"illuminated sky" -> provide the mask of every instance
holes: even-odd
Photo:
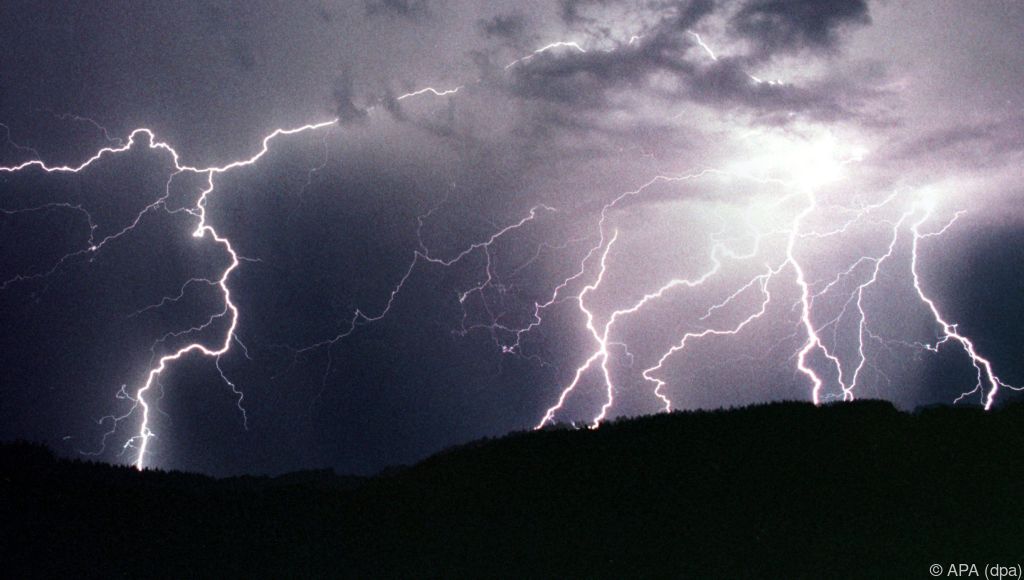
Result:
[[[787,399],[827,401],[878,396],[905,408],[937,403],[996,405],[1015,399],[1024,374],[1020,360],[1024,214],[1020,200],[1024,121],[1021,106],[1023,4],[1012,0],[873,2],[842,0],[645,1],[575,0],[498,3],[428,0],[371,0],[347,2],[123,2],[65,8],[11,1],[0,7],[0,176],[0,438],[44,440],[64,454],[132,464],[145,440],[144,465],[221,474],[273,473],[318,465],[363,473],[414,460],[456,443],[555,421],[588,424],[599,418]]]

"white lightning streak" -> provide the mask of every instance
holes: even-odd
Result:
[[[146,379],[130,398],[134,403],[127,415],[113,418],[115,429],[118,422],[134,412],[139,407],[142,411],[138,434],[128,440],[124,447],[137,449],[135,465],[138,469],[144,468],[149,443],[154,434],[150,427],[150,406],[145,397],[154,384],[173,362],[195,352],[215,359],[215,365],[221,376],[238,397],[238,405],[247,423],[247,418],[242,403],[243,395],[224,374],[220,366],[220,357],[229,351],[232,343],[237,341],[236,332],[240,312],[232,300],[228,281],[230,276],[239,265],[241,260],[228,239],[219,235],[206,219],[206,206],[208,198],[214,191],[214,176],[237,168],[254,164],[268,152],[272,141],[278,137],[318,130],[334,125],[337,120],[324,121],[293,128],[279,128],[264,137],[258,152],[248,158],[232,162],[220,167],[214,166],[202,168],[182,164],[178,152],[167,143],[157,141],[154,132],[146,128],[136,129],[130,134],[126,143],[115,147],[104,147],[78,165],[50,165],[39,159],[30,160],[11,166],[0,166],[0,173],[13,173],[33,169],[37,169],[47,173],[79,173],[105,157],[129,151],[141,136],[146,137],[148,148],[162,151],[170,155],[175,169],[168,180],[164,194],[141,211],[129,225],[97,242],[90,236],[87,247],[63,256],[49,271],[29,276],[20,275],[2,283],[1,290],[16,281],[47,276],[55,272],[68,260],[83,254],[98,252],[108,243],[134,230],[146,213],[163,205],[170,194],[169,189],[174,176],[183,173],[205,174],[206,184],[194,206],[185,210],[197,218],[197,224],[191,235],[197,238],[209,236],[224,248],[230,258],[230,263],[213,284],[220,288],[224,302],[223,311],[210,317],[205,324],[183,332],[169,333],[157,342],[173,336],[180,336],[204,329],[217,319],[230,314],[230,323],[219,345],[207,346],[200,342],[190,343],[169,354],[162,356],[146,374]],[[200,281],[211,283],[205,279],[191,279],[183,285],[177,297],[165,297],[160,303],[143,309],[136,314],[181,298],[189,284]],[[90,229],[96,229],[90,217]]]
[[[712,168],[696,173],[678,176],[657,175],[636,189],[621,193],[603,206],[596,224],[597,239],[573,271],[552,289],[546,300],[533,302],[532,316],[524,326],[501,324],[484,299],[484,307],[493,322],[488,327],[503,353],[522,354],[522,338],[542,324],[542,313],[553,306],[573,299],[585,319],[585,327],[595,346],[535,428],[552,423],[583,378],[598,364],[606,399],[589,424],[594,428],[606,419],[615,399],[610,346],[620,347],[633,365],[634,357],[625,343],[612,341],[615,324],[675,289],[699,287],[723,270],[723,256],[737,261],[759,255],[761,239],[770,235],[786,235],[785,254],[723,299],[707,309],[698,320],[702,323],[755,288],[762,294],[759,306],[734,325],[703,325],[704,329],[687,332],[639,376],[655,384],[654,393],[668,412],[674,407],[664,388],[668,383],[657,376],[669,358],[696,340],[714,336],[735,336],[766,314],[773,298],[769,287],[783,271],[791,268],[799,299],[796,304],[803,341],[795,354],[797,370],[811,382],[811,400],[820,404],[825,380],[812,365],[811,356],[819,352],[834,369],[845,400],[853,400],[864,367],[871,364],[865,350],[865,337],[880,340],[869,330],[865,294],[876,284],[883,266],[893,258],[902,228],[922,208],[916,204],[893,224],[885,251],[880,256],[863,256],[829,282],[810,282],[799,256],[803,243],[842,235],[871,212],[896,200],[896,193],[877,204],[845,209],[854,217],[827,231],[805,231],[805,223],[820,207],[811,186],[799,188],[799,193],[785,196],[779,203],[801,195],[806,202],[785,228],[756,234],[753,251],[739,255],[713,237],[709,268],[692,278],[674,278],[630,304],[609,313],[602,324],[587,301],[607,277],[611,252],[619,237],[617,228],[608,237],[605,226],[611,211],[626,199],[638,196],[656,184],[692,180],[712,173],[752,179]],[[13,143],[6,125],[7,142],[19,151],[35,154],[36,158],[0,168],[0,174],[36,170],[48,173],[78,173],[107,157],[123,153],[140,144],[168,155],[174,166],[161,196],[144,207],[127,226],[97,241],[94,236],[97,227],[88,211],[79,205],[57,202],[21,209],[0,209],[2,215],[65,209],[85,214],[90,233],[85,247],[65,255],[40,273],[20,274],[0,283],[0,291],[17,282],[50,276],[75,257],[92,254],[133,231],[148,213],[160,208],[170,213],[185,212],[197,220],[192,236],[212,239],[231,259],[218,278],[191,278],[180,287],[179,292],[133,313],[131,317],[182,299],[191,285],[201,283],[220,289],[224,307],[193,328],[166,334],[154,343],[152,363],[132,395],[124,385],[116,396],[134,403],[125,415],[102,417],[100,425],[111,419],[114,428],[103,436],[104,443],[122,421],[141,409],[139,429],[123,446],[138,451],[134,463],[138,469],[145,468],[150,439],[156,436],[150,426],[151,405],[145,397],[173,363],[194,353],[212,359],[219,374],[235,395],[245,425],[249,424],[241,392],[225,373],[220,362],[236,342],[248,358],[248,350],[237,335],[240,312],[233,300],[228,280],[243,260],[226,237],[220,235],[207,220],[206,204],[215,191],[215,176],[255,164],[269,152],[274,139],[336,126],[338,118],[287,128],[279,128],[264,136],[255,154],[220,166],[199,167],[183,164],[178,152],[147,128],[134,129],[125,141],[113,139],[103,126],[88,118],[69,115],[59,117],[90,123],[102,131],[108,145],[77,165],[48,165],[34,149]],[[486,261],[484,280],[457,294],[459,302],[498,285],[492,262],[492,245],[537,220],[541,212],[556,212],[552,207],[537,204],[525,215],[449,257],[438,257],[423,243],[424,222],[440,205],[417,218],[417,245],[407,266],[374,315],[357,308],[348,321],[334,336],[293,351],[297,354],[326,346],[329,358],[323,381],[331,371],[331,346],[355,332],[359,326],[384,319],[420,263],[449,268],[471,255],[482,253]],[[919,230],[930,218],[933,210],[927,205],[920,218],[913,222],[910,271],[918,297],[927,307],[943,336],[933,345],[924,345],[933,352],[949,341],[961,345],[977,372],[978,384],[956,400],[978,393],[982,395],[985,409],[990,409],[1001,387],[1016,389],[997,377],[989,360],[979,355],[973,342],[945,319],[934,300],[925,293],[919,272],[919,241],[944,234],[962,214],[958,213],[938,231],[923,233]],[[830,325],[838,326],[852,304],[858,312],[856,364],[847,384],[841,359],[829,350],[819,333]],[[840,282],[855,275],[864,264],[871,264],[870,276],[856,286],[836,317],[820,327],[815,324],[814,300],[836,289]],[[202,176],[207,182],[192,206],[171,211],[166,206],[173,179],[182,172]],[[210,344],[195,340],[157,358],[155,345],[207,329],[226,319],[228,324],[222,336]],[[556,41],[506,64],[505,71],[543,54],[562,47],[584,55],[588,51],[575,41]],[[479,80],[450,89],[424,88],[398,96],[396,102],[423,95],[446,97],[485,81]],[[574,294],[572,290],[587,274],[595,257],[599,265],[593,279]],[[687,31],[713,62],[720,59],[696,32]],[[517,272],[533,261],[548,244],[540,244],[535,256],[517,268]],[[515,338],[503,343],[496,337],[499,330]],[[754,179],[758,182],[791,184],[772,179]],[[641,36],[633,36],[627,46],[638,42]],[[753,82],[763,82],[748,73]]]
[[[588,52],[576,42],[564,41],[557,41],[559,42],[554,42],[537,49],[528,55],[517,59],[511,62],[504,67],[505,71],[522,62],[526,62],[541,54],[557,48],[566,47],[575,49],[578,53],[584,53]]]
[[[974,344],[968,337],[958,332],[956,324],[949,323],[941,313],[935,301],[927,295],[923,288],[919,271],[919,249],[920,241],[925,238],[939,236],[946,232],[963,213],[959,212],[940,229],[934,232],[921,234],[920,228],[931,216],[932,208],[927,206],[921,218],[913,223],[911,230],[913,234],[911,261],[911,272],[913,279],[913,285],[920,299],[929,309],[935,321],[941,328],[943,336],[937,343],[929,348],[935,351],[943,344],[950,341],[958,342],[971,361],[978,374],[978,381],[974,390],[962,394],[956,401],[975,393],[983,393],[982,374],[989,385],[988,391],[984,395],[984,409],[990,410],[1000,388],[1004,387],[1015,390],[1019,389],[1005,383],[995,374],[991,361],[978,353]]]
[[[696,42],[708,55],[713,61],[718,61],[718,58],[712,49],[704,42],[699,34],[695,32],[689,31],[689,34],[694,37]]]
[[[670,356],[684,349],[690,340],[704,338],[710,336],[722,336],[739,334],[746,326],[762,317],[766,313],[771,300],[771,295],[768,289],[768,284],[772,277],[782,269],[771,269],[766,273],[754,278],[751,282],[757,283],[763,296],[763,299],[758,310],[733,327],[725,329],[708,328],[698,332],[687,332],[678,343],[674,345],[660,357],[656,365],[642,371],[641,377],[656,384],[654,391],[657,397],[663,401],[665,412],[672,411],[672,401],[662,392],[666,382],[652,375],[659,371]],[[737,296],[738,292],[732,295],[719,305],[719,308]],[[747,283],[741,290],[750,288],[753,284]]]
[[[459,86],[453,89],[440,90],[430,87],[425,88],[399,96],[395,99],[398,101],[428,93],[438,97],[450,95],[458,93],[464,86]]]

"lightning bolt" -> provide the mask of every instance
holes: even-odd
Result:
[[[730,336],[739,334],[746,326],[759,319],[766,313],[771,301],[771,295],[768,284],[772,277],[779,273],[781,269],[770,269],[765,273],[756,277],[736,291],[724,301],[717,304],[711,308],[720,308],[728,304],[755,285],[759,288],[763,298],[757,311],[751,314],[734,326],[722,329],[710,328],[695,332],[688,332],[674,345],[660,357],[655,365],[643,370],[641,375],[645,380],[655,383],[654,393],[664,405],[664,411],[669,412],[673,407],[672,401],[664,394],[663,389],[667,384],[664,380],[657,378],[654,374],[661,370],[666,361],[674,354],[684,349],[690,341],[705,338],[711,336]]]
[[[700,48],[702,48],[713,61],[719,61],[717,56],[710,46],[706,44],[698,33],[692,31],[688,31]]]
[[[535,50],[531,53],[527,55],[514,60],[506,65],[503,69],[508,70],[520,64],[528,62],[537,56],[552,50],[559,48],[571,48],[580,53],[585,54],[587,51],[576,42],[572,41],[557,41],[544,46]]]
[[[463,88],[463,86],[459,86],[452,89],[436,89],[431,87],[427,87],[413,92],[407,93],[397,97],[396,100],[399,101],[409,98],[425,94],[429,94],[440,97],[456,94]]]
[[[741,259],[750,258],[758,252],[762,236],[756,237],[753,251],[745,255],[739,255],[720,244],[714,244],[711,253],[712,267],[695,278],[674,278],[656,290],[643,296],[635,303],[611,313],[600,331],[594,324],[595,314],[585,305],[585,297],[599,287],[606,273],[608,253],[618,236],[617,229],[606,245],[604,229],[610,211],[624,200],[641,194],[655,184],[686,181],[710,175],[721,175],[727,173],[717,169],[708,169],[697,173],[679,176],[657,176],[636,189],[620,194],[602,208],[598,225],[600,240],[585,257],[578,273],[567,279],[557,287],[550,300],[542,304],[535,304],[534,322],[517,332],[517,341],[509,350],[519,347],[521,335],[541,324],[540,311],[555,303],[559,292],[585,272],[587,262],[596,251],[603,247],[597,276],[593,282],[585,286],[575,299],[579,309],[585,316],[587,330],[598,346],[595,350],[575,372],[572,380],[562,391],[555,405],[549,408],[535,428],[539,429],[552,422],[588,370],[598,361],[604,383],[606,399],[599,412],[592,420],[591,426],[596,427],[605,419],[614,402],[615,387],[608,367],[609,359],[609,337],[618,319],[639,312],[650,302],[661,298],[676,287],[692,288],[700,286],[721,270],[722,264],[719,254]],[[661,393],[659,384],[654,393],[669,409],[672,403]]]
[[[977,393],[983,395],[983,405],[986,410],[990,410],[1001,387],[1013,390],[1022,390],[1004,382],[995,374],[991,361],[979,354],[972,340],[958,331],[956,324],[950,323],[940,311],[936,303],[924,290],[919,270],[919,252],[920,242],[924,239],[940,236],[950,229],[964,212],[958,212],[941,228],[933,232],[921,233],[921,227],[932,217],[933,205],[927,204],[920,219],[913,223],[912,230],[913,237],[911,259],[911,271],[914,288],[922,303],[926,305],[936,323],[940,328],[942,336],[935,344],[925,347],[935,352],[945,343],[952,342],[959,344],[967,355],[977,373],[977,382],[974,389],[962,394],[956,401]],[[987,381],[988,386],[987,393],[984,385]]]
[[[488,273],[490,272],[489,249],[497,240],[535,220],[541,211],[557,211],[548,205],[539,205],[532,208],[526,216],[494,233],[484,240],[471,244],[450,258],[435,257],[422,241],[422,229],[425,219],[436,211],[436,207],[418,218],[419,226],[417,230],[419,246],[413,253],[413,257],[399,280],[389,293],[388,298],[377,314],[368,314],[357,308],[343,330],[335,336],[301,348],[294,349],[296,353],[303,353],[324,347],[328,347],[349,336],[361,325],[379,321],[386,317],[395,301],[420,262],[424,262],[448,268],[458,263],[468,256],[479,250],[483,251],[488,258]],[[460,302],[464,301],[466,296],[482,287],[481,285],[460,293]]]
[[[819,353],[835,375],[843,400],[853,401],[864,368],[871,365],[865,346],[867,339],[874,336],[868,327],[868,311],[864,297],[877,282],[883,268],[893,257],[906,223],[922,210],[918,203],[910,204],[895,221],[880,220],[874,223],[889,225],[890,233],[884,251],[878,255],[863,255],[816,293],[811,289],[821,283],[810,281],[799,253],[804,244],[847,234],[855,224],[862,223],[874,212],[893,206],[900,196],[896,191],[876,204],[840,208],[853,216],[828,231],[804,231],[806,221],[822,208],[812,187],[798,182],[787,182],[786,186],[797,187],[797,193],[785,195],[777,204],[801,198],[805,202],[786,228],[756,234],[753,251],[740,255],[729,251],[720,242],[711,247],[712,267],[696,278],[672,280],[629,306],[612,311],[602,327],[595,323],[596,315],[586,304],[585,297],[597,290],[607,273],[609,253],[619,234],[617,230],[607,244],[601,243],[595,248],[603,248],[596,277],[575,298],[595,348],[576,370],[553,406],[549,407],[535,428],[539,429],[553,422],[588,372],[596,368],[603,381],[605,402],[590,423],[591,428],[599,426],[614,403],[615,386],[609,366],[611,334],[617,319],[640,311],[651,301],[661,298],[670,290],[680,286],[694,288],[702,285],[722,269],[721,254],[728,253],[733,258],[748,259],[758,254],[761,240],[770,235],[786,234],[786,245],[782,260],[740,286],[723,300],[709,307],[699,319],[706,322],[715,313],[756,288],[762,299],[753,311],[733,325],[707,327],[686,333],[651,366],[640,372],[642,378],[654,384],[654,394],[661,402],[665,411],[672,410],[673,404],[665,392],[667,382],[658,376],[667,360],[695,341],[711,337],[734,336],[765,315],[772,301],[769,284],[785,270],[791,270],[799,298],[795,306],[804,340],[794,356],[797,369],[811,384],[810,398],[817,405],[824,400],[823,391],[828,381],[812,362],[812,355]],[[910,265],[915,290],[942,331],[942,340],[925,348],[934,351],[947,342],[955,342],[961,345],[977,371],[978,382],[974,389],[963,394],[957,400],[983,391],[985,409],[990,408],[999,389],[1003,387],[1020,390],[1005,383],[993,372],[991,361],[979,355],[970,339],[957,332],[956,325],[947,322],[934,302],[923,291],[918,270],[918,244],[921,239],[944,234],[962,213],[957,213],[950,222],[936,232],[921,234],[918,228],[928,219],[931,209],[913,225],[913,258]],[[838,324],[852,306],[857,315],[857,342],[852,374],[845,371],[842,358],[833,352],[821,335],[822,329]],[[866,265],[870,268],[867,278],[855,286],[838,315],[822,326],[816,322],[814,301],[837,288],[840,281]],[[655,182],[670,179],[660,176],[637,190],[622,195],[604,208],[600,224],[602,228],[607,214],[623,197],[637,195]],[[861,160],[859,155],[836,163],[844,165]],[[690,178],[708,174],[729,174],[720,170],[708,170]]]
[[[316,131],[337,125],[338,118],[291,128],[277,128],[263,138],[259,150],[250,157],[237,160],[222,166],[198,167],[183,164],[178,152],[168,144],[157,140],[154,132],[146,127],[132,131],[126,142],[111,138],[105,127],[90,118],[50,112],[61,119],[89,123],[101,131],[108,142],[116,145],[102,148],[78,165],[50,165],[43,161],[37,150],[13,142],[8,125],[2,125],[8,143],[16,150],[33,154],[36,158],[0,168],[0,174],[36,170],[49,173],[80,173],[102,159],[131,150],[142,137],[147,141],[146,146],[169,154],[174,166],[162,196],[139,212],[131,223],[121,230],[98,241],[93,236],[96,226],[89,212],[80,206],[66,203],[54,203],[28,208],[1,210],[6,215],[57,209],[70,209],[85,214],[90,228],[90,236],[85,247],[60,257],[50,268],[33,274],[19,274],[0,283],[0,290],[5,290],[12,284],[50,276],[72,259],[101,251],[108,244],[133,231],[148,212],[160,209],[173,213],[184,211],[195,218],[197,224],[191,235],[196,238],[208,237],[223,247],[231,261],[217,280],[191,279],[182,286],[177,296],[163,298],[160,302],[135,312],[133,316],[181,299],[191,284],[203,283],[220,288],[224,309],[208,318],[204,324],[179,333],[170,333],[158,341],[197,332],[226,317],[229,324],[220,342],[210,345],[199,342],[191,342],[158,359],[131,396],[122,388],[118,396],[133,401],[133,405],[126,415],[105,417],[100,422],[111,419],[115,430],[119,422],[141,408],[141,420],[137,434],[128,440],[123,447],[137,449],[135,466],[141,470],[145,465],[149,443],[154,434],[150,427],[150,405],[144,397],[172,363],[194,353],[213,359],[222,379],[236,395],[239,408],[247,424],[247,416],[242,403],[244,396],[226,376],[220,365],[221,357],[228,353],[233,342],[241,343],[236,334],[240,310],[232,300],[228,281],[243,260],[227,238],[222,236],[208,223],[206,209],[208,200],[215,190],[215,176],[255,164],[269,151],[272,142],[281,137]],[[303,348],[299,352],[332,345],[350,334],[361,324],[379,320],[387,315],[395,299],[420,261],[449,267],[477,250],[487,251],[495,240],[535,219],[540,210],[553,210],[545,205],[532,208],[528,216],[496,233],[487,240],[472,245],[451,258],[434,257],[420,239],[420,248],[378,314],[372,316],[356,309],[347,329],[332,338]],[[165,206],[173,179],[184,172],[205,176],[206,185],[193,206],[171,211]],[[424,88],[398,96],[397,101],[428,94],[439,97],[454,95],[465,87],[459,86],[453,89]],[[505,69],[554,48],[569,46],[585,52],[577,43],[555,42],[509,64]],[[428,214],[419,218],[418,237]]]
[[[797,371],[811,383],[810,399],[819,405],[829,378],[811,360],[820,354],[835,377],[844,400],[853,400],[864,369],[871,364],[865,347],[867,339],[877,339],[868,326],[869,311],[864,299],[895,255],[901,233],[909,227],[911,238],[910,274],[917,296],[928,309],[942,337],[925,348],[936,353],[946,343],[958,343],[977,372],[977,385],[956,400],[979,394],[986,410],[991,408],[1001,388],[1016,389],[995,375],[991,361],[979,354],[973,341],[951,324],[924,289],[920,273],[919,244],[926,239],[941,236],[953,226],[961,212],[936,231],[921,232],[933,215],[933,206],[914,204],[894,221],[883,253],[863,256],[829,282],[810,280],[800,254],[805,244],[844,234],[872,213],[895,204],[896,193],[877,204],[845,209],[853,216],[835,228],[822,232],[807,229],[806,223],[823,207],[809,184],[753,177],[718,169],[707,169],[687,175],[656,175],[636,189],[618,194],[600,209],[594,237],[571,240],[562,245],[544,243],[516,272],[538,258],[542,251],[596,238],[576,267],[540,301],[533,302],[529,321],[520,325],[506,323],[482,300],[492,324],[466,327],[464,316],[462,332],[486,327],[503,354],[523,355],[523,338],[543,324],[544,311],[558,304],[574,301],[593,349],[536,425],[537,429],[554,422],[587,373],[596,372],[601,378],[604,401],[588,425],[598,427],[614,407],[617,387],[613,379],[614,347],[621,349],[632,365],[638,357],[614,333],[617,324],[677,290],[699,288],[721,273],[727,264],[760,257],[764,238],[785,236],[783,256],[765,260],[764,268],[705,310],[698,320],[702,327],[685,333],[639,373],[666,412],[674,408],[663,373],[666,362],[697,340],[735,336],[766,315],[773,302],[772,288],[788,270],[799,297],[794,307],[802,340],[794,355]],[[82,213],[91,232],[84,246],[37,272],[19,274],[0,283],[0,291],[13,284],[52,275],[73,259],[96,253],[136,229],[145,215],[156,210],[186,213],[194,219],[193,238],[213,241],[230,260],[217,277],[188,279],[177,292],[129,315],[136,316],[182,299],[193,285],[215,288],[221,295],[221,308],[196,327],[166,334],[153,345],[153,360],[142,381],[131,389],[123,385],[116,397],[133,402],[126,414],[101,418],[100,423],[112,422],[113,428],[103,436],[103,444],[121,421],[139,413],[139,429],[122,447],[136,452],[134,466],[145,468],[152,437],[151,414],[155,405],[146,398],[173,364],[195,354],[212,360],[219,375],[235,396],[244,424],[248,425],[243,393],[227,376],[220,362],[237,343],[247,358],[248,350],[237,334],[240,310],[232,298],[231,277],[246,259],[208,220],[207,203],[216,190],[217,176],[258,163],[276,141],[294,135],[323,131],[338,124],[338,118],[274,130],[263,138],[255,154],[220,166],[201,167],[183,164],[179,153],[147,128],[136,129],[124,140],[112,138],[105,128],[89,118],[67,115],[59,118],[92,124],[102,132],[108,144],[77,165],[49,165],[32,148],[14,143],[5,124],[7,144],[36,158],[0,168],[0,172],[82,173],[102,159],[143,147],[161,152],[174,164],[163,193],[118,231],[97,240],[94,217],[82,206],[68,203],[49,203],[26,208],[0,209],[3,215],[62,210]],[[620,230],[607,231],[610,212],[657,184],[689,181],[713,175],[723,175],[796,188],[797,193],[784,195],[779,204],[801,199],[802,205],[785,227],[753,234],[753,249],[739,253],[719,239],[711,247],[708,267],[694,276],[673,278],[629,303],[602,316],[587,301],[605,282]],[[419,264],[448,268],[475,254],[484,256],[484,279],[457,294],[459,304],[499,284],[492,253],[495,243],[558,209],[537,204],[524,215],[450,255],[439,256],[423,242],[423,227],[440,205],[417,217],[417,245],[406,267],[380,305],[372,313],[358,307],[336,334],[293,350],[297,354],[323,348],[329,353],[324,382],[330,370],[330,348],[361,327],[385,318]],[[852,374],[844,371],[843,361],[822,337],[822,329],[838,326],[851,307],[857,315],[857,345]],[[866,265],[869,276],[854,287],[837,316],[819,326],[814,302],[839,288],[842,281],[855,276]],[[173,210],[166,207],[173,179],[182,174],[200,175],[205,183],[192,205]],[[225,328],[213,341],[195,340],[157,357],[155,348],[171,338],[184,338],[218,324]],[[752,307],[733,324],[709,324],[719,311],[749,295],[759,296]],[[527,65],[534,57],[559,48],[588,53],[578,42],[556,41],[506,64],[505,70]],[[449,89],[426,87],[398,96],[396,102],[420,96],[449,97],[485,81],[479,80]],[[696,32],[688,32],[714,62],[719,58]],[[596,263],[591,281],[582,283]],[[635,35],[626,46],[642,41]]]
[[[146,138],[148,148],[161,151],[169,155],[174,165],[163,195],[143,209],[127,227],[96,242],[91,235],[85,248],[63,256],[48,271],[28,276],[20,275],[4,282],[0,288],[5,288],[11,283],[53,274],[67,261],[78,256],[97,253],[109,243],[133,231],[148,212],[161,208],[169,212],[165,205],[174,177],[183,173],[203,175],[207,181],[194,206],[183,209],[195,218],[196,226],[192,233],[195,238],[209,238],[222,247],[230,259],[230,263],[221,273],[217,280],[197,279],[190,280],[183,285],[178,297],[166,298],[156,305],[145,308],[138,313],[180,298],[189,284],[200,282],[210,283],[220,289],[223,300],[223,309],[209,317],[204,324],[181,333],[171,333],[165,337],[180,336],[205,329],[218,320],[227,318],[228,326],[220,342],[210,345],[199,342],[191,342],[166,355],[161,356],[147,373],[143,382],[128,398],[134,403],[127,416],[112,417],[115,429],[118,422],[137,410],[142,410],[139,431],[125,443],[125,448],[137,449],[135,466],[141,470],[145,465],[149,443],[154,434],[150,427],[150,405],[145,396],[171,364],[195,352],[213,359],[221,377],[236,395],[243,419],[248,423],[242,403],[243,395],[225,375],[220,366],[220,358],[230,350],[232,343],[238,341],[236,334],[240,310],[232,300],[229,279],[242,260],[228,239],[222,236],[207,222],[206,205],[215,188],[215,176],[242,167],[254,164],[268,152],[272,141],[280,137],[321,129],[336,124],[337,119],[298,127],[277,129],[264,138],[257,153],[248,158],[232,162],[224,166],[199,168],[182,164],[178,152],[166,143],[158,141],[151,129],[143,128],[132,131],[124,145],[103,148],[80,164],[51,166],[37,159],[10,166],[0,166],[0,174],[34,170],[50,173],[80,173],[105,157],[125,152],[136,146],[140,137]],[[89,215],[90,230],[96,229]]]

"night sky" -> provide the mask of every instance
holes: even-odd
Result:
[[[0,407],[0,439],[42,440],[64,455],[133,464],[145,439],[144,466],[215,474],[274,473],[322,465],[357,474],[410,462],[460,442],[532,428],[546,419],[585,426],[596,419],[781,400],[887,399],[902,408],[941,404],[996,406],[1021,398],[1024,270],[1024,210],[1022,204],[1024,4],[1015,0],[772,0],[526,1],[514,3],[430,0],[105,2],[68,5],[12,0],[0,4]],[[195,343],[220,356],[191,352],[168,362],[141,396],[149,411],[146,426],[138,393],[161,360]]]

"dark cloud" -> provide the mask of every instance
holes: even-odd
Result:
[[[613,0],[560,0],[560,14],[564,22],[571,24],[590,20],[580,14],[580,8],[589,5],[604,5]]]
[[[779,124],[799,113],[818,119],[832,120],[856,115],[863,102],[877,94],[868,86],[855,86],[838,77],[805,82],[801,85],[761,82],[746,71],[754,59],[747,55],[710,61],[701,49],[697,48],[688,34],[676,27],[677,21],[672,19],[635,46],[623,46],[611,51],[592,50],[585,53],[570,49],[542,54],[515,66],[504,80],[506,89],[517,98],[558,103],[584,110],[608,106],[611,92],[626,90],[642,90],[670,101],[686,100],[722,110],[744,110],[764,122]],[[667,88],[652,80],[673,78],[675,88]]]
[[[388,89],[385,92],[381,100],[382,105],[387,112],[397,121],[402,122],[406,121],[407,117],[401,107],[401,104],[392,90]]]
[[[832,50],[838,43],[840,30],[848,26],[870,24],[870,18],[866,0],[752,0],[737,11],[731,18],[730,25],[735,32],[753,42],[763,56],[782,51],[796,51],[804,49],[819,50]]]
[[[898,155],[902,158],[915,158],[919,156],[943,152],[982,140],[991,136],[995,125],[991,124],[979,125],[968,125],[960,124],[952,127],[947,127],[927,133],[900,148]]]
[[[677,29],[684,30],[688,29],[713,12],[716,9],[715,0],[686,0],[682,1],[671,2],[675,15],[671,22]]]
[[[719,109],[731,109],[740,108],[751,113],[762,122],[773,124],[783,124],[796,114],[802,114],[817,120],[836,120],[855,116],[861,108],[861,104],[876,93],[865,88],[852,85],[841,79],[826,79],[807,82],[801,85],[775,83],[755,80],[745,70],[743,59],[720,59],[712,65],[701,69],[686,82],[685,94],[690,100]]]
[[[408,18],[414,20],[418,20],[424,18],[428,15],[428,4],[427,0],[368,0],[366,4],[366,10],[369,15],[375,15],[382,14]]]
[[[333,95],[335,108],[339,121],[344,124],[361,121],[367,117],[366,111],[355,104],[355,96],[354,85],[352,77],[348,72],[344,72],[335,79],[333,90]]]
[[[680,35],[670,38],[665,35],[658,35],[651,41],[635,46],[625,46],[613,51],[591,51],[583,53],[572,49],[543,53],[510,69],[508,88],[514,94],[522,98],[547,100],[576,105],[597,106],[605,102],[606,93],[610,90],[627,86],[639,87],[654,72],[665,71],[680,75],[692,74],[695,68],[684,59],[686,39]]]
[[[643,3],[645,10],[666,15],[666,23],[682,29],[688,28],[713,12],[716,8],[715,0],[649,0]],[[559,5],[561,18],[567,24],[573,25],[589,23],[593,23],[596,19],[582,14],[589,8],[599,8],[619,4],[634,8],[637,3],[621,0],[560,0]]]
[[[1018,154],[1024,150],[1024,116],[996,121],[988,121],[970,124],[962,123],[928,132],[909,141],[893,146],[892,158],[903,161],[932,157],[943,159],[945,163],[974,167],[984,167],[1005,161],[1006,156]]]
[[[489,38],[497,38],[507,40],[515,40],[521,37],[525,30],[527,22],[525,17],[519,13],[511,13],[513,14],[500,15],[488,20],[481,20],[479,24],[485,36]]]

